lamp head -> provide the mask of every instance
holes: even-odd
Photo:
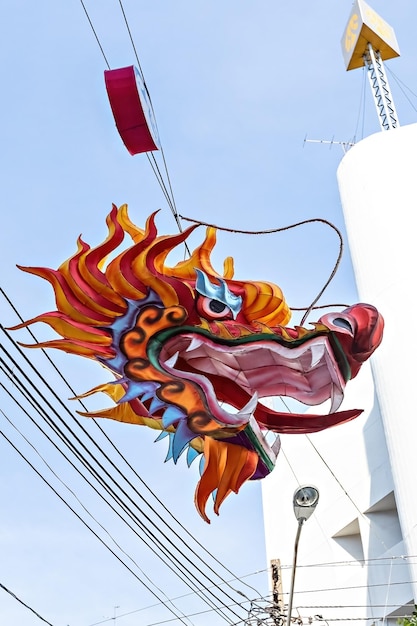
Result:
[[[298,488],[295,492],[293,498],[293,505],[295,517],[299,523],[307,520],[313,513],[317,505],[319,498],[319,492],[317,488],[313,486],[306,485]]]

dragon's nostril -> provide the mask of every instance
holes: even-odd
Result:
[[[353,328],[352,327],[348,320],[344,318],[338,317],[332,320],[334,325],[347,330],[353,334],[354,334]]]

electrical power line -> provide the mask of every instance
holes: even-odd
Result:
[[[26,378],[26,383],[22,386],[24,387],[21,386],[21,391],[25,396],[27,400],[28,398],[28,391],[26,387],[24,386],[31,383],[30,377],[28,377],[20,367],[17,362],[13,360],[13,357],[12,360],[13,376],[11,372],[11,369],[9,368],[8,374],[13,382],[13,384],[17,384],[17,376],[16,372],[19,372],[19,376],[27,377]],[[48,388],[50,389],[50,387],[40,373],[34,368],[33,367],[30,362],[21,350],[15,345],[10,336],[4,328],[1,328],[1,329],[8,339],[11,341],[15,348],[19,353],[19,354],[26,362],[28,364],[32,367],[32,369]],[[234,593],[239,593],[240,596],[246,598],[249,602],[249,598],[239,590],[237,590],[232,587],[230,587],[230,582],[226,581],[222,578],[222,584],[224,584],[230,588]],[[36,406],[36,402],[34,401],[33,396],[31,393],[29,397],[31,404],[35,407],[38,412],[40,407]],[[78,440],[77,441],[77,448],[82,447],[83,447],[85,452],[87,452],[83,443]],[[168,553],[165,553],[165,556],[171,560],[172,558],[172,552],[171,548],[170,548]],[[211,584],[211,587],[216,586],[216,584],[220,591],[220,589],[217,583],[215,583],[212,579],[208,578]],[[53,408],[49,403],[48,410],[49,412],[56,413],[56,410],[55,412]],[[211,602],[212,602],[213,597],[216,598],[215,594],[211,593],[213,594],[210,594],[210,598],[205,598]],[[207,579],[207,574],[204,574],[206,573],[200,571],[199,574],[199,579],[201,579],[201,574],[203,574]],[[222,589],[222,593],[227,595],[230,600],[231,596],[224,591]],[[188,578],[188,574],[187,570],[183,570],[184,576],[185,574]],[[199,562],[201,562],[201,554],[197,555],[199,559]],[[69,413],[67,408],[66,407],[66,406],[61,403],[63,407]],[[183,537],[182,539],[177,533],[177,537],[183,541],[184,541]],[[214,573],[218,576],[218,572],[216,572],[211,568]],[[54,433],[58,432],[56,430],[56,423],[54,427],[55,429]],[[5,350],[4,346],[0,346],[3,351]],[[180,564],[177,559],[178,566],[181,567],[181,562]],[[68,430],[68,424],[64,423],[64,424]],[[36,390],[38,394],[39,393],[39,389],[37,388]],[[62,423],[63,419],[58,416]],[[62,433],[58,435],[62,438]],[[74,448],[72,445],[72,450],[74,453]],[[79,452],[77,449],[78,457],[79,459]],[[189,544],[185,544],[188,548],[189,548]],[[170,545],[176,549],[178,547]],[[20,381],[20,385],[22,385],[22,382]],[[250,587],[252,586],[248,585],[246,586]],[[220,603],[220,606],[222,606],[222,603]],[[149,507],[149,503],[147,502],[147,503]],[[70,413],[72,417],[73,417],[71,413]],[[59,401],[59,398],[55,398],[58,399]],[[7,367],[6,370],[7,372]],[[41,396],[42,398],[42,393]],[[119,503],[120,505],[120,500]],[[168,527],[169,529],[169,524]]]
[[[201,582],[207,579],[212,587],[217,587],[219,593],[223,593],[228,600],[232,599],[229,593],[225,591],[206,573],[195,563],[159,528],[157,535],[147,527],[154,528],[155,523],[143,510],[139,509],[142,516],[149,522],[147,526],[120,497],[102,478],[102,477],[80,453],[78,447],[82,447],[85,453],[88,453],[98,466],[101,473],[105,474],[107,478],[111,480],[112,476],[93,456],[85,445],[65,423],[49,402],[42,398],[47,402],[48,408],[66,427],[76,439],[78,448],[75,448],[68,438],[56,424],[52,421],[55,431],[78,459],[82,461],[89,471],[101,485],[105,487],[108,492],[122,509],[141,529],[142,533],[146,535],[153,545],[144,539],[142,535],[135,532],[140,540],[144,542],[179,578],[189,586],[213,608],[215,607],[213,600],[218,600],[220,608],[223,602],[213,591],[208,597]],[[16,361],[12,359],[15,372],[11,378],[14,383],[21,382],[16,373],[25,376],[23,371]],[[129,500],[131,504],[136,505],[131,497],[118,485],[125,499]],[[168,547],[164,546],[160,539],[161,534],[167,541]],[[42,417],[51,423],[51,418],[39,411]],[[26,390],[31,400],[35,402],[32,394]],[[191,573],[190,568],[194,568],[198,574]],[[30,378],[26,376],[27,383],[31,384]],[[217,612],[222,610],[217,606]],[[4,345],[0,348],[5,351]],[[37,388],[37,394],[41,393]],[[132,529],[132,525],[127,525]],[[123,517],[123,521],[127,523]]]
[[[118,466],[113,466],[119,474],[119,478],[123,478],[129,487],[132,488],[145,504],[158,516],[158,520],[171,530],[180,541],[184,541],[179,534],[175,532],[167,522],[165,516],[167,515],[178,525],[179,529],[187,535],[186,546],[190,548],[190,540],[209,557],[215,561],[216,565],[220,566],[236,580],[239,580],[231,570],[226,567],[224,563],[218,559],[200,542],[191,534],[188,530],[172,513],[155,494],[134,468],[123,455],[121,451],[107,435],[100,425],[98,421],[93,420],[92,423],[104,437],[113,450],[117,455],[127,466],[134,476],[146,490],[148,495],[152,497],[163,510],[164,517],[158,514],[154,508],[150,505],[148,496],[144,497],[139,493]],[[54,370],[65,384],[86,412],[88,410],[71,385],[66,377],[64,377],[44,348],[42,348],[41,352],[52,366]],[[0,293],[5,299],[8,304],[21,322],[25,322],[23,318],[3,289],[0,286]],[[26,329],[34,341],[38,343],[36,336],[28,326]],[[244,583],[247,588],[252,590],[259,596],[259,591],[247,583]],[[201,552],[196,553],[193,549],[193,554],[201,559]],[[248,597],[231,587],[232,591],[237,591],[249,601]],[[221,579],[222,583],[230,585],[230,582]],[[10,335],[6,333],[10,341],[15,345]],[[46,384],[46,382],[41,376],[41,380]],[[25,355],[26,362],[30,362]],[[69,413],[73,419],[73,413]],[[25,354],[20,350],[21,355]],[[79,425],[78,420],[74,421]],[[0,326],[0,330],[5,330]]]
[[[42,621],[49,625],[49,626],[53,626],[53,624],[52,624],[44,618],[42,616],[26,603],[22,600],[5,586],[1,583],[0,584],[0,588],[2,589],[9,594],[16,600],[35,615]]]

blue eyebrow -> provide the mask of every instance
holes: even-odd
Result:
[[[202,295],[216,300],[222,303],[230,309],[235,320],[242,307],[242,297],[233,294],[223,279],[217,278],[220,284],[218,285],[211,283],[207,275],[201,270],[194,268],[197,276],[195,289],[198,293]]]

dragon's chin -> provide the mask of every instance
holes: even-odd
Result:
[[[337,364],[327,335],[313,336],[296,346],[286,347],[281,335],[252,335],[238,341],[227,340],[199,332],[182,332],[179,328],[177,333],[164,343],[159,354],[159,366],[174,379],[193,382],[207,403],[207,407],[213,419],[226,428],[242,428],[255,418],[258,424],[273,430],[281,431],[283,413],[275,412],[265,404],[265,399],[280,396],[286,396],[310,406],[318,406],[330,399],[330,414],[338,409],[343,399],[345,380]],[[229,411],[223,406],[225,401],[236,410]]]

